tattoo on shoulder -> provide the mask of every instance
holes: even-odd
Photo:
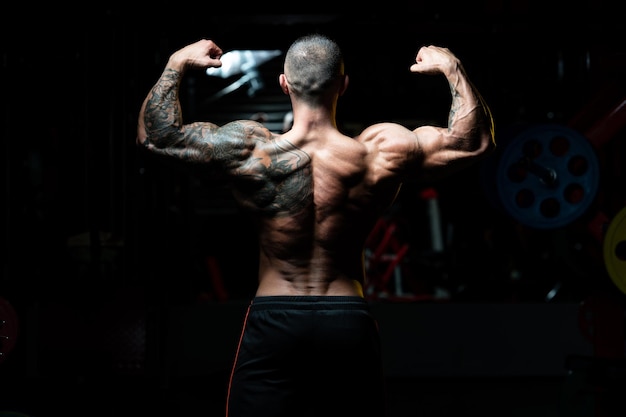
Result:
[[[272,157],[272,164],[268,167],[269,175],[273,178],[273,182],[280,191],[275,195],[274,208],[279,211],[293,212],[297,212],[311,203],[312,195],[312,188],[310,158],[308,154],[287,141],[282,144],[276,144],[276,153]]]

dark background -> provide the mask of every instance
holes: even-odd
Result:
[[[501,415],[607,416],[606,404],[624,408],[614,393],[624,388],[623,293],[624,270],[606,271],[605,231],[626,206],[624,124],[626,57],[622,16],[611,2],[588,2],[574,7],[567,2],[485,1],[450,5],[421,2],[354,5],[356,14],[323,14],[338,9],[339,4],[316,4],[317,13],[271,14],[266,7],[240,7],[247,14],[218,14],[213,5],[179,3],[139,10],[110,3],[73,7],[16,5],[2,29],[2,102],[5,190],[3,272],[0,282],[0,409],[35,416],[220,415],[226,378],[245,306],[255,289],[256,243],[249,223],[230,200],[228,190],[140,156],[134,144],[137,114],[142,101],[173,51],[202,37],[212,38],[224,49],[286,49],[296,36],[319,30],[336,38],[344,49],[350,85],[337,110],[340,129],[354,134],[370,123],[389,120],[411,126],[446,123],[450,92],[444,79],[408,73],[420,45],[445,45],[457,54],[494,113],[498,152],[483,163],[440,182],[404,189],[384,222],[399,226],[391,241],[409,250],[388,282],[384,262],[368,270],[373,283],[368,294],[381,321],[393,416]],[[583,195],[584,211],[558,214],[547,228],[535,214],[515,215],[503,202],[501,190],[513,185],[500,171],[515,162],[507,152],[530,128],[561,131],[589,161],[598,161],[597,183]],[[191,72],[184,81],[182,100],[187,121],[205,119],[218,123],[263,112],[269,127],[278,130],[289,103],[277,86],[282,56],[260,65],[255,91],[248,84],[218,99],[219,92],[234,82]],[[432,251],[426,190],[436,192],[445,244],[444,251]]]

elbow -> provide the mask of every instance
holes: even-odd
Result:
[[[137,126],[135,142],[137,146],[142,146],[146,142],[148,137],[142,115],[140,115]]]
[[[145,131],[140,129],[137,133],[135,140],[136,147],[137,146],[145,146],[145,142],[146,143],[148,138],[146,133]]]
[[[482,133],[481,138],[482,136],[482,148],[481,153],[487,156],[494,152],[496,149],[495,130],[492,124],[489,129],[485,129]]]
[[[473,144],[471,152],[475,157],[484,157],[489,155],[495,151],[496,145],[494,133],[494,128],[485,126],[478,129],[474,131],[474,139],[469,142]]]
[[[496,147],[496,144],[494,135],[490,132],[484,135],[483,134],[482,145],[479,152],[483,155],[487,156],[491,154],[495,151]]]
[[[491,140],[485,140],[481,139],[473,149],[466,151],[467,160],[473,163],[479,161],[488,157],[495,152],[495,143]]]

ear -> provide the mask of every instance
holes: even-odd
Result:
[[[281,88],[284,93],[288,95],[289,93],[289,89],[287,81],[285,74],[280,74],[279,77],[279,83]]]
[[[342,85],[340,89],[339,94],[340,96],[344,94],[348,86],[349,82],[349,78],[347,74],[343,76]]]

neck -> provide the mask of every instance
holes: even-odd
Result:
[[[293,114],[293,126],[303,127],[307,129],[311,129],[323,127],[328,127],[337,128],[336,117],[336,102],[330,105],[313,107],[300,103],[298,104],[292,102]]]

